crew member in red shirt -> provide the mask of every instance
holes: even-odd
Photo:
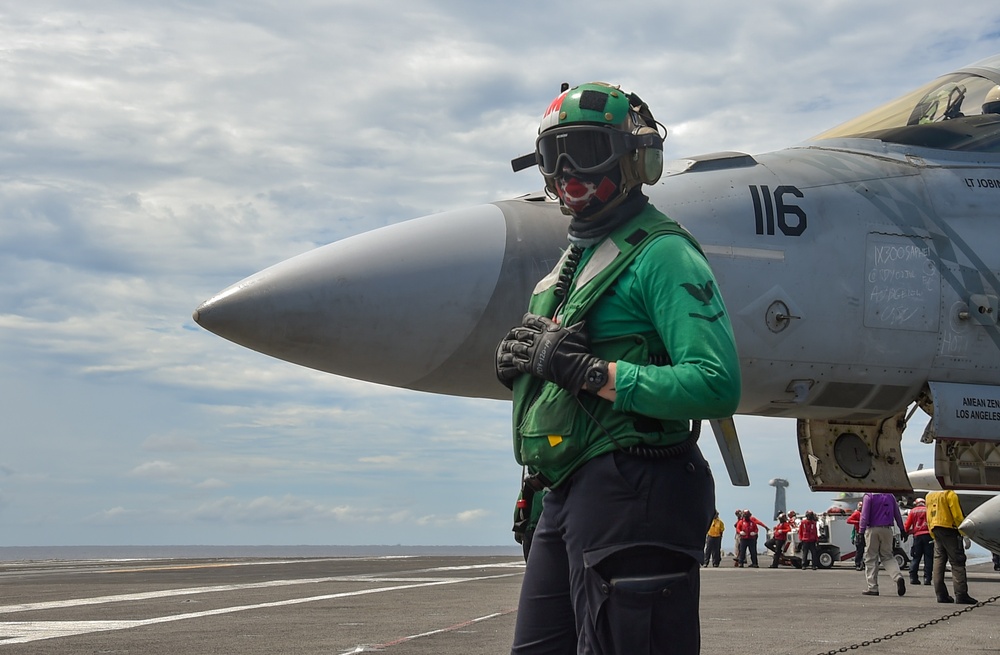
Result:
[[[770,529],[753,515],[749,509],[743,511],[743,516],[737,524],[737,532],[740,538],[740,549],[738,561],[738,565],[742,568],[745,564],[747,551],[749,550],[751,561],[750,568],[758,568],[757,543],[759,531],[758,525],[766,530]]]
[[[802,558],[801,569],[805,570],[811,554],[811,568],[816,571],[818,562],[818,540],[817,517],[813,510],[808,510],[805,515],[799,526],[798,533],[799,540],[802,548]]]
[[[864,570],[864,562],[865,540],[859,529],[860,522],[862,503],[859,502],[856,509],[845,522],[855,527],[852,534],[852,542],[855,546],[855,569],[859,571]]]
[[[778,522],[772,532],[772,538],[774,542],[774,556],[771,564],[769,568],[778,568],[781,556],[785,547],[788,534],[793,530],[784,513],[779,513],[777,517]]]
[[[912,558],[909,567],[909,577],[911,585],[919,585],[918,570],[922,558],[924,569],[924,585],[930,585],[932,580],[934,544],[927,522],[925,499],[919,497],[915,502],[914,508],[910,510],[904,523],[904,528],[906,532],[914,537],[911,553]]]
[[[735,512],[736,521],[734,524],[734,538],[733,561],[733,566],[736,567],[740,566],[739,556],[741,539],[739,527],[743,517],[743,509],[736,509]]]

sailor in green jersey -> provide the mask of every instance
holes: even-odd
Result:
[[[662,168],[662,135],[648,108],[637,96],[600,82],[567,89],[552,102],[542,119],[534,156],[549,190],[570,217],[569,247],[553,272],[538,284],[521,325],[513,327],[496,349],[497,376],[514,392],[514,456],[524,466],[526,488],[545,491],[542,511],[531,541],[511,653],[629,653],[699,653],[699,575],[704,537],[714,513],[714,480],[696,444],[699,419],[730,417],[738,405],[740,390],[739,366],[730,322],[710,267],[693,236],[649,204],[641,185],[656,183]]]

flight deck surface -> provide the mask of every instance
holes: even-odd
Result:
[[[368,652],[395,654],[480,655],[508,653],[524,566],[518,558],[505,556],[417,556],[411,557],[238,558],[196,559],[33,561],[0,562],[0,653],[141,653],[145,655],[199,653],[252,655],[282,653],[335,655]],[[739,569],[724,566],[702,570],[702,652],[707,655],[751,648],[752,652],[795,655],[850,651],[851,646],[882,639],[855,652],[883,655],[925,655],[930,652],[995,653],[1000,650],[1000,600],[947,619],[918,628],[969,606],[937,604],[931,587],[908,585],[905,597],[898,597],[889,576],[881,572],[881,597],[863,597],[864,575],[845,562],[829,570]],[[1000,574],[988,563],[969,567],[970,593],[981,601],[1000,595]]]

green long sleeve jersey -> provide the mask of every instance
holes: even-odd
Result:
[[[682,237],[667,235],[654,239],[619,278],[611,294],[605,294],[586,315],[587,328],[594,343],[629,333],[642,335],[652,342],[661,341],[671,364],[666,366],[624,361],[617,362],[615,410],[664,419],[696,419],[729,417],[735,411],[740,395],[739,363],[730,321],[714,276],[705,258]]]
[[[601,243],[584,251],[565,304],[555,314],[564,326],[584,319],[594,354],[617,365],[614,403],[583,392],[577,397],[551,383],[524,374],[514,382],[514,443],[517,462],[545,475],[555,487],[584,462],[604,452],[640,444],[666,446],[688,438],[690,420],[730,417],[741,398],[739,363],[730,322],[708,261],[692,242],[676,232],[649,236],[620,273],[601,282],[600,270],[622,255],[611,239],[626,248],[633,231],[647,235],[665,224],[676,225],[649,205],[635,218]],[[562,263],[537,286],[529,311],[547,313],[544,307],[552,307],[554,283],[562,269]]]

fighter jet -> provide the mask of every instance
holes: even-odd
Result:
[[[911,491],[900,447],[904,425],[917,405],[932,416],[923,439],[936,442],[936,471],[945,485],[999,490],[1000,480],[1000,178],[1000,54],[945,75],[893,101],[790,148],[763,154],[720,152],[673,161],[659,182],[645,189],[653,204],[689,229],[703,245],[719,285],[702,293],[721,293],[731,314],[739,352],[744,391],[738,414],[797,418],[797,442],[807,481],[813,490]],[[203,327],[238,344],[293,363],[347,377],[426,392],[501,399],[510,394],[494,375],[496,343],[519,321],[534,287],[564,256],[567,220],[553,199],[539,193],[411,220],[332,243],[275,265],[230,286],[198,307],[193,317]],[[734,483],[746,483],[732,419],[712,422]]]

